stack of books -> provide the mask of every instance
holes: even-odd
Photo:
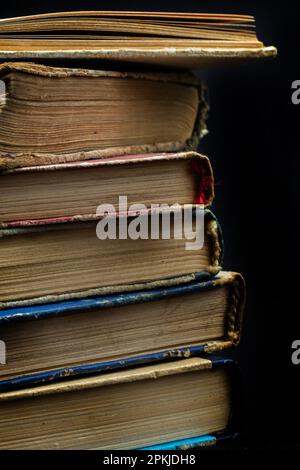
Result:
[[[0,219],[0,338],[6,348],[6,360],[0,366],[0,449],[170,449],[214,444],[218,438],[236,431],[233,424],[236,367],[220,352],[239,344],[245,296],[244,280],[240,274],[222,271],[223,241],[218,221],[210,210],[214,195],[213,172],[208,158],[196,152],[199,140],[206,132],[205,120],[207,109],[201,82],[187,69],[223,57],[235,59],[275,55],[276,49],[263,47],[251,29],[253,18],[234,15],[203,15],[81,12],[8,19],[0,21],[0,77],[6,87],[1,102],[0,142],[1,194]],[[113,72],[105,69],[106,61],[90,68],[89,58],[114,60]],[[172,70],[157,66],[166,64],[185,68]],[[129,62],[146,63],[137,71]],[[66,59],[65,67],[57,66],[55,59]],[[86,59],[79,68],[75,59]]]

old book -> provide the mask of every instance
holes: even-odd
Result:
[[[169,363],[163,363],[56,383],[0,393],[0,449],[134,449],[174,440],[210,434],[228,429],[233,408],[233,370],[228,361],[220,359],[216,362],[198,357]]]
[[[0,58],[96,58],[188,67],[198,67],[206,62],[227,58],[263,57],[276,55],[276,48],[266,46],[256,38],[254,17],[247,15],[227,14],[154,12],[80,11],[82,12],[63,12],[4,19],[0,21]]]
[[[52,67],[27,63],[5,63],[0,66],[0,77],[6,85],[6,98],[1,107],[0,146],[0,168],[6,168],[91,159],[118,155],[180,150],[184,148],[196,148],[201,132],[205,132],[204,121],[206,106],[202,98],[201,86],[197,78],[188,72],[180,73],[167,73],[154,72],[148,73],[112,72],[96,70]]]
[[[183,285],[86,299],[4,310],[0,310],[1,339],[6,343],[6,364],[0,367],[0,390],[30,383],[64,378],[79,374],[100,372],[139,364],[220,351],[239,343],[245,294],[243,278],[237,273],[223,272],[214,278],[207,281],[198,281]]]
[[[1,194],[0,217],[0,228],[27,225],[57,222],[57,218],[62,218],[66,221],[90,219],[96,218],[97,207],[101,204],[111,204],[119,211],[119,195],[126,195],[128,208],[133,204],[142,204],[148,208],[155,204],[182,204],[200,203],[207,206],[211,204],[214,194],[212,170],[208,158],[194,152],[135,155],[114,157],[84,162],[80,162],[19,168],[3,171],[0,175]]]
[[[206,210],[199,214],[198,225],[196,233],[196,211],[190,224],[179,223],[175,213],[163,222],[162,215],[157,214],[158,219],[150,217],[147,213],[137,217],[125,217],[113,218],[110,236],[102,240],[97,237],[97,222],[78,222],[0,230],[0,308],[12,307],[35,303],[45,303],[63,299],[80,298],[93,295],[155,287],[172,283],[177,284],[195,279],[195,272],[207,275],[219,273],[222,254],[222,239],[219,225],[210,210]],[[147,227],[147,233],[136,231],[134,225]],[[198,245],[187,248],[186,243],[193,243],[198,236]],[[153,236],[152,227],[156,226],[158,230]],[[133,236],[130,235],[130,224],[133,228]],[[169,230],[162,231],[163,223]],[[178,215],[183,219],[183,212],[179,211]],[[105,224],[112,222],[104,217]],[[200,249],[199,243],[204,239],[203,245]]]

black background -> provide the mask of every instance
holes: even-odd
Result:
[[[277,58],[198,72],[210,88],[210,110],[208,125],[210,132],[200,145],[200,150],[209,156],[214,168],[216,183],[216,199],[213,208],[221,223],[225,240],[225,269],[243,272],[246,279],[248,296],[243,338],[240,350],[243,383],[244,435],[238,445],[243,448],[300,449],[300,408],[299,404],[300,382],[300,367],[291,363],[292,341],[300,338],[300,330],[297,323],[300,313],[297,291],[299,258],[298,253],[297,232],[299,204],[298,162],[300,126],[300,107],[291,103],[291,82],[300,78],[300,7],[294,2],[225,1],[221,2],[209,1],[123,1],[22,2],[22,6],[14,2],[2,3],[0,16],[4,17],[51,11],[78,10],[144,10],[212,12],[226,12],[252,14],[256,17],[258,37],[268,45],[275,45],[279,52]]]

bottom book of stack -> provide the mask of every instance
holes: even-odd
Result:
[[[233,410],[232,405],[232,370],[230,361],[219,359],[215,362],[205,358],[196,357],[188,359],[160,363],[66,381],[0,393],[1,412],[0,419],[0,449],[137,449],[182,438],[191,438],[228,430]]]
[[[0,314],[1,334],[7,346],[7,364],[0,367],[0,449],[181,449],[214,445],[221,435],[230,435],[236,431],[234,423],[238,371],[233,361],[215,354],[238,343],[244,302],[244,281],[238,273],[221,272],[218,276],[205,281],[197,281],[187,284],[80,300],[2,310]]]

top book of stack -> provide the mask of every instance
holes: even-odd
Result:
[[[275,56],[277,51],[275,47],[266,47],[257,37],[255,31],[255,21],[252,16],[231,14],[218,14],[147,12],[80,11],[42,14],[0,20],[0,59],[25,59],[62,58],[66,59],[81,58],[93,58],[191,68],[197,68],[226,59],[239,59]]]

